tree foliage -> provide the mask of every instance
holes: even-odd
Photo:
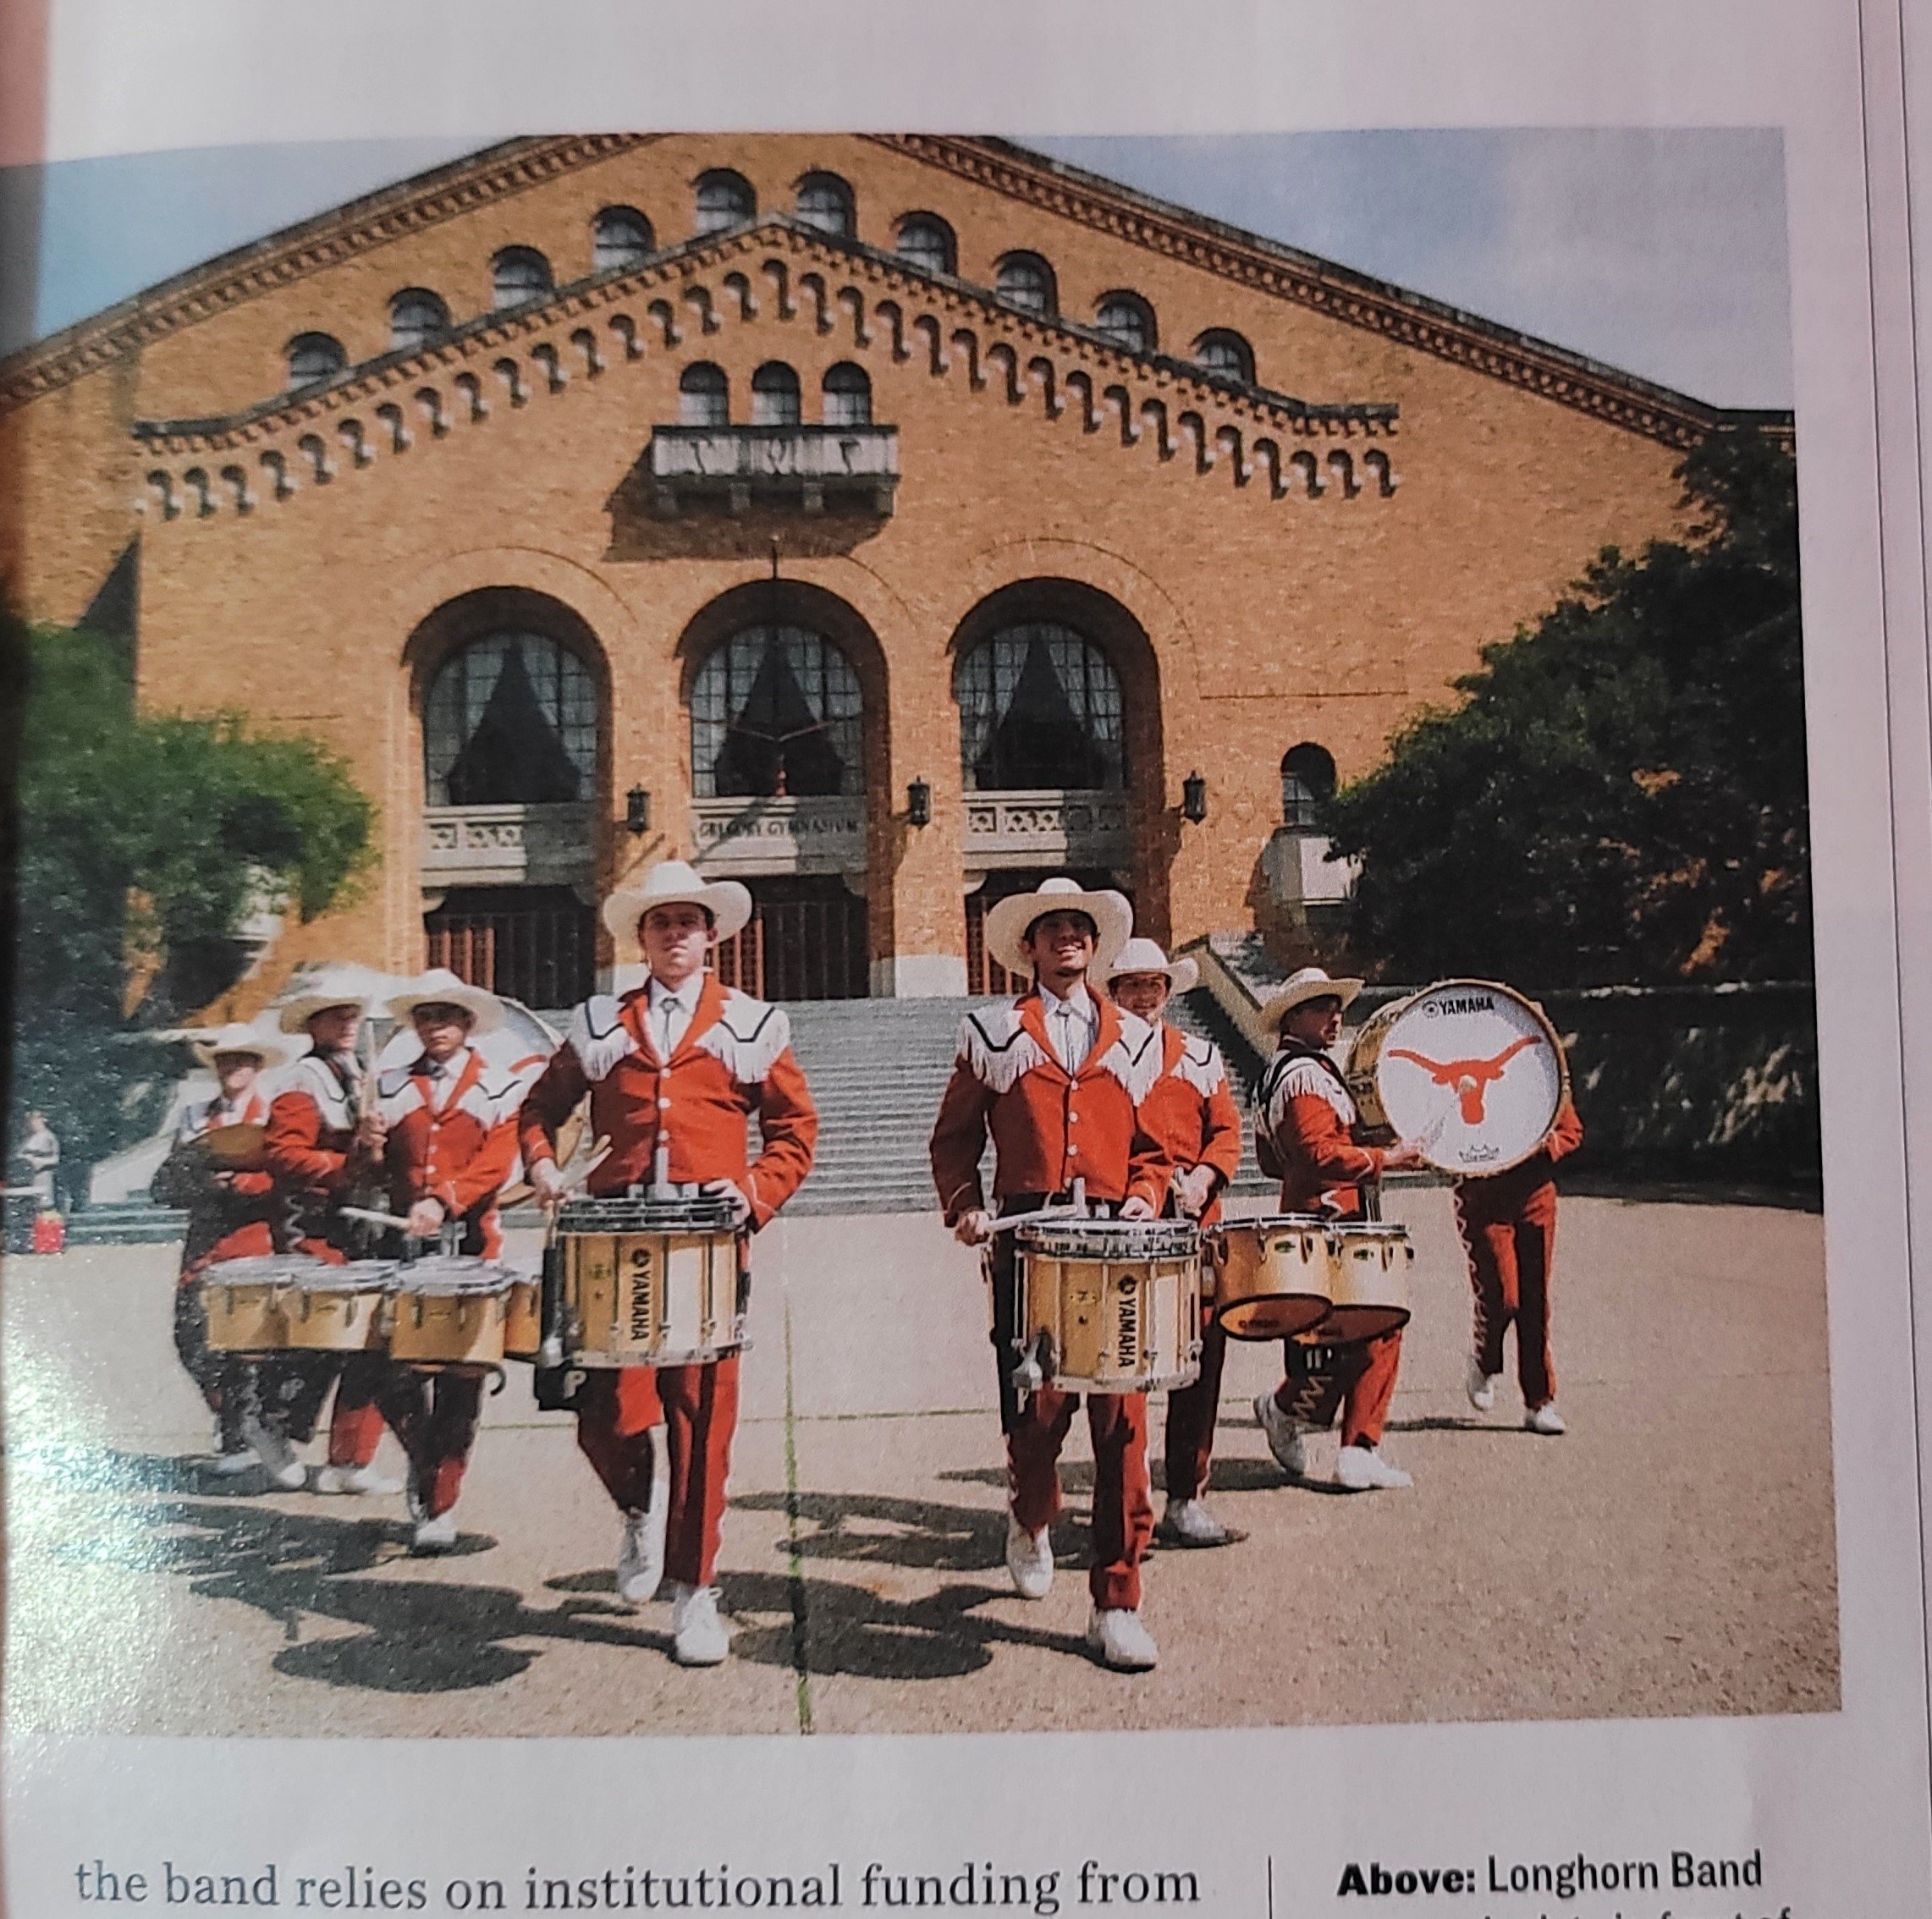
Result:
[[[27,694],[19,751],[14,1112],[46,1110],[71,1160],[101,1158],[151,1124],[151,1082],[173,1066],[139,1042],[141,1032],[184,1017],[232,985],[245,961],[237,933],[267,897],[306,919],[343,898],[366,865],[374,814],[341,762],[311,740],[252,735],[240,718],[139,714],[124,660],[115,643],[81,630],[14,626],[6,639],[25,656]],[[128,1005],[135,982],[146,982],[138,1007]]]
[[[1350,943],[1390,976],[1412,980],[1472,973],[1555,985],[1809,976],[1813,969],[1795,467],[1783,447],[1756,432],[1715,435],[1679,467],[1690,525],[1686,539],[1654,542],[1634,560],[1609,548],[1535,627],[1483,648],[1481,669],[1456,682],[1461,704],[1426,712],[1399,733],[1384,766],[1337,795],[1327,815],[1337,855],[1360,860]]]

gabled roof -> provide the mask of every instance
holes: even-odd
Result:
[[[1714,432],[1748,423],[1788,426],[1790,414],[1720,409],[1554,344],[997,139],[920,135],[867,135],[858,136],[1016,200],[1516,386],[1669,445],[1692,446]],[[372,193],[179,274],[0,362],[0,411],[66,384],[152,340],[273,286],[288,283],[405,234],[460,216],[483,201],[514,193],[662,136],[652,135],[603,135],[515,139]]]

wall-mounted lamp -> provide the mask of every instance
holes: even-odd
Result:
[[[1203,822],[1207,816],[1207,783],[1205,778],[1197,770],[1183,781],[1183,816],[1191,823],[1198,824]]]
[[[641,836],[650,830],[650,793],[640,784],[630,788],[626,796],[627,805],[625,824],[628,831],[634,836]]]
[[[924,828],[931,822],[932,789],[928,783],[922,778],[911,783],[907,789],[907,816],[909,822],[913,827]]]

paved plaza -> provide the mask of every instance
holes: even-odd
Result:
[[[1528,1436],[1508,1379],[1489,1417],[1472,1415],[1461,1392],[1469,1299],[1445,1190],[1416,1187],[1390,1198],[1417,1242],[1417,1303],[1386,1451],[1416,1476],[1413,1490],[1352,1497],[1284,1483],[1251,1416],[1252,1395],[1279,1377],[1279,1347],[1236,1347],[1230,1362],[1212,1497],[1248,1541],[1222,1551],[1155,1553],[1144,1613],[1163,1649],[1158,1671],[1130,1678],[1098,1669],[1082,1647],[1087,1459],[1081,1422],[1069,1453],[1060,1578],[1043,1603],[1014,1597],[1004,1570],[1001,1457],[979,1265],[930,1215],[781,1220],[757,1241],[753,1325],[720,1576],[735,1655],[721,1669],[685,1672],[670,1662],[668,1602],[631,1609],[613,1593],[616,1520],[561,1416],[536,1412],[522,1366],[487,1407],[449,1558],[411,1559],[401,1501],[270,1493],[199,1470],[208,1425],[169,1344],[174,1247],[104,1247],[8,1262],[6,1282],[11,1551],[8,1716],[16,1730],[281,1735],[595,1735],[1050,1729],[1827,1711],[1839,1697],[1822,1218],[1778,1207],[1566,1198],[1558,1242],[1557,1354],[1567,1438]]]

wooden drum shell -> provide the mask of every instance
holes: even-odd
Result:
[[[1379,1222],[1343,1222],[1329,1226],[1332,1306],[1307,1336],[1320,1344],[1346,1344],[1372,1339],[1401,1329],[1411,1317],[1410,1281],[1415,1251],[1403,1226]]]
[[[560,1234],[564,1308],[573,1365],[589,1368],[677,1366],[711,1362],[746,1346],[738,1236],[734,1230],[669,1230],[620,1233]]]
[[[1325,1222],[1318,1215],[1278,1215],[1222,1222],[1206,1235],[1213,1279],[1214,1318],[1228,1337],[1245,1340],[1262,1340],[1294,1336],[1311,1330],[1329,1313],[1332,1303],[1333,1262]]]
[[[287,1288],[280,1304],[287,1328],[286,1347],[294,1350],[346,1352],[380,1350],[385,1345],[388,1267],[386,1262],[361,1262],[352,1267],[322,1267],[320,1273]],[[366,1273],[355,1268],[375,1268],[375,1273]]]
[[[1051,1361],[1047,1383],[1064,1391],[1119,1394],[1181,1388],[1198,1378],[1201,1346],[1201,1267],[1197,1244],[1190,1251],[1131,1251],[1126,1237],[1118,1247],[1076,1249],[1078,1229],[1021,1229],[1016,1255],[1021,1313],[1018,1331],[1021,1350]],[[1173,1222],[1150,1223],[1152,1232],[1176,1239]]]
[[[506,1354],[506,1329],[511,1283],[507,1274],[490,1287],[411,1286],[405,1272],[394,1292],[389,1332],[389,1355],[396,1361],[423,1366],[499,1366]]]

